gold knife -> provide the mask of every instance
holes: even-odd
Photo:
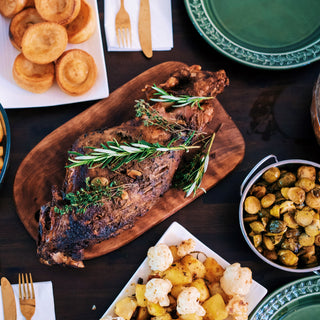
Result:
[[[151,22],[150,7],[149,0],[140,0],[139,20],[138,27],[139,38],[141,47],[144,54],[147,58],[151,58],[153,54],[152,49],[151,28]]]
[[[11,285],[9,281],[4,277],[2,277],[1,280],[1,287],[2,299],[4,316],[4,320],[15,320],[17,319],[17,315],[15,299],[14,293]]]

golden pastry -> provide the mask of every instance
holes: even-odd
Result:
[[[56,65],[56,80],[60,88],[66,93],[73,96],[80,95],[86,92],[91,89],[94,84],[96,80],[97,74],[97,68],[94,60],[92,56],[86,52],[82,50],[78,49],[73,49],[63,53],[61,57],[57,60]]]
[[[55,71],[53,63],[45,64],[36,64],[31,62],[24,57],[21,52],[16,58],[14,62],[12,71],[13,77],[16,83],[22,88],[26,90],[30,91],[34,93],[42,93],[48,90],[52,86],[55,77],[54,73]]]
[[[20,51],[21,51],[21,46],[22,38],[27,28],[37,23],[44,22],[44,21],[35,8],[33,8],[29,7],[29,8],[24,9],[13,17],[10,23],[9,30],[9,34],[10,40],[13,46]]]
[[[81,8],[79,13],[77,17],[70,24],[66,26],[68,37],[70,43],[81,43],[89,39],[95,30],[96,25],[96,21],[94,11],[91,5],[84,0],[81,0]]]
[[[81,0],[35,0],[35,6],[39,13],[45,20],[58,23],[64,25],[68,24],[75,19],[78,14],[80,10],[81,4]]]
[[[28,1],[26,0],[0,0],[0,12],[4,17],[11,18],[17,13],[21,11],[26,5]]]
[[[30,26],[25,32],[22,39],[22,52],[26,58],[35,63],[42,64],[46,64],[54,61],[59,58],[64,51],[66,47],[68,42],[68,38],[67,33],[65,27],[53,22],[43,22]]]

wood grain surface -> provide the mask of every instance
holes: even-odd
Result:
[[[115,126],[133,117],[135,100],[142,98],[143,94],[142,90],[146,84],[161,83],[175,70],[184,64],[180,62],[171,61],[162,63],[147,70],[122,86],[105,99],[100,101],[67,122],[55,130],[34,147],[22,162],[17,171],[14,183],[14,198],[17,212],[23,224],[32,237],[36,240],[38,235],[38,228],[37,213],[42,205],[49,201],[51,197],[51,185],[61,186],[65,175],[65,166],[68,156],[67,152],[79,135],[93,130]],[[213,145],[211,157],[207,172],[203,178],[202,187],[207,190],[212,187],[234,169],[243,159],[245,147],[242,135],[232,120],[216,98],[215,103],[215,116],[209,127],[212,132],[222,125],[218,132]],[[102,242],[85,251],[85,259],[97,257],[112,251],[128,243],[178,211],[201,195],[203,191],[199,189],[196,195],[185,198],[184,192],[171,188],[145,216],[138,218],[133,228],[120,232],[118,236]]]

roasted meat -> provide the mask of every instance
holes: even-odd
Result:
[[[132,161],[113,171],[108,168],[96,167],[90,168],[85,165],[67,168],[63,187],[52,186],[52,200],[41,208],[39,223],[39,238],[37,252],[41,262],[49,265],[60,264],[82,267],[83,250],[106,239],[116,236],[120,231],[133,226],[137,217],[144,215],[153,207],[159,198],[169,189],[175,173],[184,154],[184,151],[170,152],[141,161]],[[146,126],[143,118],[135,118],[116,127],[87,133],[80,137],[72,146],[71,150],[84,154],[88,151],[87,146],[99,148],[101,144],[115,139],[120,143],[127,143],[141,141],[166,145],[174,138],[172,133],[156,126]],[[173,73],[165,83],[159,84],[161,88],[174,95],[207,96],[217,96],[229,82],[224,71],[212,72],[202,71],[198,65],[180,69]],[[56,209],[62,208],[67,202],[65,195],[69,193],[74,193],[85,187],[88,176],[91,180],[96,177],[107,178],[109,182],[116,181],[118,185],[129,186],[120,197],[104,198],[102,205],[89,204],[84,212],[80,214],[74,211],[63,214]],[[186,106],[178,108],[172,108],[166,103],[156,102],[152,107],[165,119],[170,123],[178,123],[191,130],[203,131],[208,123],[212,120],[214,112],[212,100],[208,100],[202,103],[201,108]],[[146,95],[145,101],[149,101],[152,94],[152,89],[149,85],[144,88]]]

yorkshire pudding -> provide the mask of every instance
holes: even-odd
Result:
[[[91,5],[84,0],[81,0],[81,7],[80,11],[78,15],[71,23],[66,26],[69,42],[74,44],[81,43],[85,41],[90,38],[94,31],[96,26],[96,23],[94,11]]]
[[[57,60],[56,65],[56,80],[61,90],[68,94],[73,96],[80,95],[86,92],[91,89],[94,84],[96,80],[97,74],[97,68],[94,60],[92,56],[86,52],[82,50],[78,49],[72,49],[63,53],[61,57]]]
[[[12,71],[13,77],[16,83],[22,88],[26,90],[30,91],[34,93],[42,93],[48,90],[53,84],[55,75],[54,74],[55,71],[53,63],[45,64],[37,64],[33,63],[24,57],[21,52],[16,58],[14,62]]]
[[[0,13],[4,16],[8,18],[12,18],[15,14],[21,11],[27,4],[28,0],[0,0]]]
[[[46,64],[54,61],[59,58],[66,48],[68,41],[67,33],[65,27],[53,22],[43,22],[30,26],[25,32],[22,39],[22,52],[26,58],[32,62],[40,64]]]
[[[68,24],[75,19],[78,14],[80,10],[81,4],[81,0],[35,0],[35,6],[42,18],[48,21],[55,22],[64,25]]]
[[[9,30],[9,34],[10,40],[12,44],[17,50],[21,51],[21,46],[22,38],[27,28],[31,27],[30,26],[44,21],[35,8],[33,8],[29,7],[29,8],[24,9],[13,17],[10,23]]]

